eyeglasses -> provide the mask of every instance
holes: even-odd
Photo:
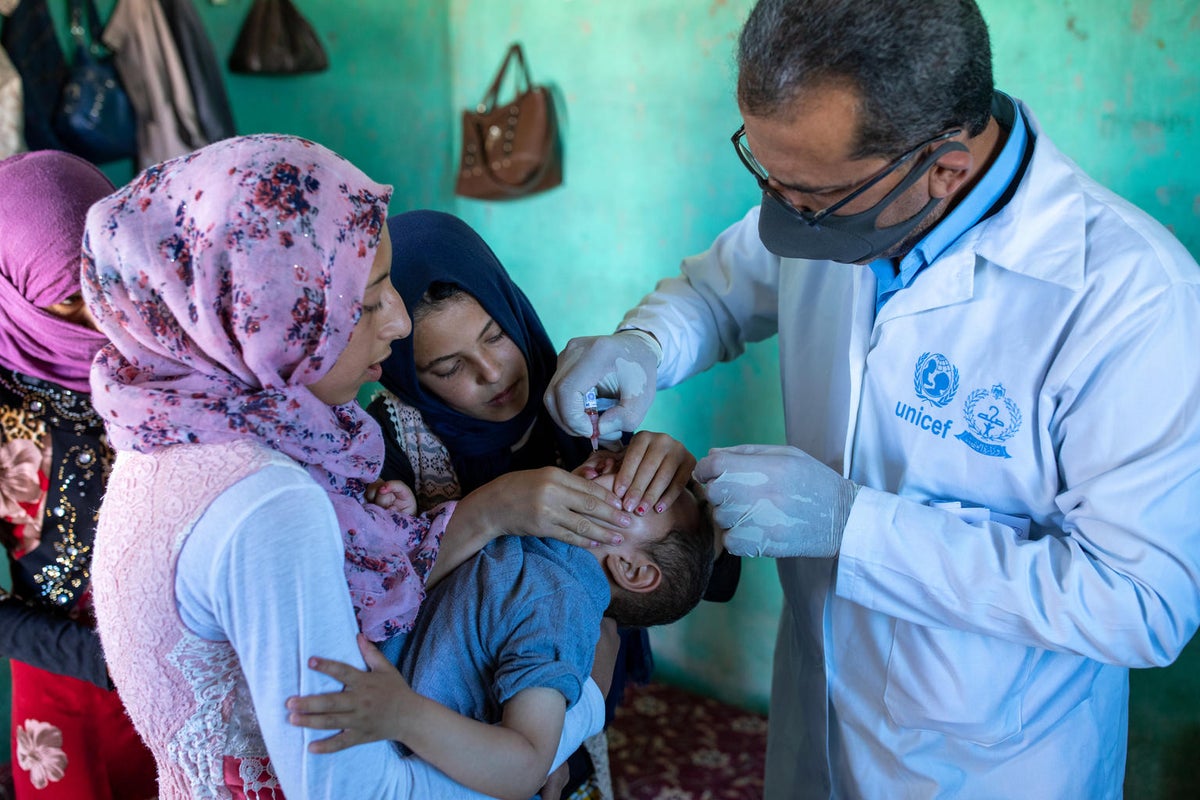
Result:
[[[731,141],[741,161],[756,179],[761,190],[770,195],[792,214],[805,223],[812,225],[842,208],[866,192],[883,179],[916,156],[931,145],[954,137],[962,133],[961,129],[950,130],[923,141],[894,160],[840,200],[825,209],[815,212],[802,211],[798,209],[770,184],[768,174],[749,149],[745,141],[745,128],[743,124],[731,137]]]

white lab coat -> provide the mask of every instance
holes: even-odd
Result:
[[[1128,668],[1170,664],[1197,629],[1200,611],[1200,268],[1176,240],[1148,216],[1093,182],[1040,134],[1031,164],[1015,196],[997,215],[977,225],[875,314],[875,277],[866,267],[776,258],[763,249],[757,235],[757,208],[722,234],[708,252],[683,262],[682,276],[663,281],[622,323],[652,331],[664,346],[661,387],[741,354],[745,343],[778,334],[787,440],[862,485],[851,511],[839,559],[779,559],[785,602],[776,648],[767,765],[767,798],[1031,797],[1096,799],[1121,796],[1126,751]],[[950,501],[984,509],[954,511],[933,505]]]

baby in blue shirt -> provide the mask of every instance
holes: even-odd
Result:
[[[346,684],[343,693],[305,697],[290,704],[294,724],[343,732],[320,743],[328,753],[353,744],[385,738],[395,740],[460,783],[491,796],[526,800],[544,784],[557,748],[566,710],[577,701],[594,665],[604,663],[610,674],[594,676],[602,687],[609,683],[612,659],[595,659],[602,616],[629,628],[673,623],[697,605],[704,592],[722,545],[697,496],[687,490],[663,512],[635,518],[620,544],[582,548],[549,539],[509,535],[496,539],[431,589],[401,654],[399,675],[374,647],[363,647],[370,672],[317,658],[314,668]],[[579,469],[610,489],[620,459],[611,455]]]

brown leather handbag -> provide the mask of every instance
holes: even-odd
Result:
[[[455,193],[464,197],[488,200],[514,199],[550,189],[562,183],[562,151],[553,99],[548,87],[533,84],[520,43],[512,43],[482,101],[474,110],[465,110],[462,114],[462,147]],[[509,68],[515,63],[516,94],[512,100],[500,104],[497,99]]]

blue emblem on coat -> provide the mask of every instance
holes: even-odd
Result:
[[[959,372],[943,354],[925,352],[918,357],[913,379],[914,392],[922,402],[914,406],[903,400],[896,402],[895,413],[897,417],[934,436],[945,439],[954,424],[954,419],[935,417],[938,409],[943,408],[952,400],[959,387]]]
[[[964,402],[964,415],[968,430],[955,436],[976,451],[986,456],[1011,458],[1003,444],[1018,432],[1022,422],[1022,415],[1015,402],[1008,397],[1002,384],[996,384],[989,389],[976,389],[969,394]]]
[[[959,386],[959,372],[945,356],[939,353],[932,354],[927,352],[918,357],[914,374],[914,389],[917,396],[939,407],[945,407],[954,398]]]

